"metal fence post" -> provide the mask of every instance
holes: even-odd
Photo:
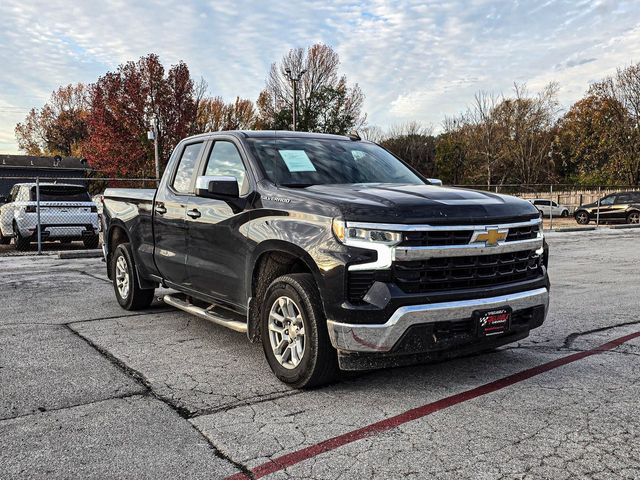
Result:
[[[550,222],[549,229],[551,230],[553,227],[553,186],[551,183],[550,187],[549,206],[549,210]]]
[[[41,255],[42,251],[41,225],[40,208],[40,184],[39,177],[36,177],[36,201],[37,223],[37,239],[38,255]]]
[[[598,190],[598,195],[597,208],[596,223],[596,227],[599,227],[600,213],[601,188],[599,185]]]

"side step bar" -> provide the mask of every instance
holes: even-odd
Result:
[[[240,333],[246,333],[248,329],[247,323],[232,319],[231,316],[226,317],[218,312],[214,313],[210,311],[211,306],[207,309],[199,307],[180,298],[174,295],[165,295],[163,298],[164,303],[172,306],[203,319],[207,320],[217,325],[220,325]]]

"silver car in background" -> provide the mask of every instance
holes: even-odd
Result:
[[[80,185],[47,183],[40,183],[39,188],[41,236],[43,241],[60,241],[64,243],[81,240],[86,248],[97,248],[99,243],[97,206],[91,199],[85,187]],[[38,220],[36,183],[20,183],[13,186],[5,204],[0,207],[0,243],[7,244],[13,239],[17,250],[27,250],[32,242],[37,242]]]
[[[541,212],[543,216],[547,217],[551,215],[555,217],[569,217],[569,209],[567,206],[561,205],[553,201],[544,199],[530,199],[529,201]]]

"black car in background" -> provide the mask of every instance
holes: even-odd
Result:
[[[599,205],[599,220],[602,222],[625,222],[631,224],[640,224],[640,191],[614,193],[606,196],[601,199]],[[574,214],[577,223],[584,225],[588,224],[591,220],[595,221],[598,215],[598,202],[594,202],[589,204],[583,205],[577,208]]]

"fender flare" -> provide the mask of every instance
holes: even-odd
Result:
[[[120,219],[114,218],[110,220],[108,228],[104,233],[103,238],[103,243],[107,256],[111,254],[112,250],[110,246],[110,240],[113,230],[117,227],[122,229],[129,240],[130,240],[129,232],[124,223]]]
[[[246,272],[245,279],[247,291],[250,297],[253,293],[252,288],[253,278],[255,274],[261,258],[265,254],[278,252],[297,257],[303,262],[312,273],[317,284],[319,285],[322,279],[319,269],[315,261],[308,252],[301,247],[285,240],[271,239],[260,243],[254,250],[248,260],[246,267]]]
[[[311,272],[318,288],[322,285],[323,281],[320,271],[316,263],[309,253],[299,246],[285,240],[280,240],[272,239],[260,243],[252,253],[247,262],[246,269],[245,282],[249,300],[247,307],[247,321],[248,325],[247,336],[251,342],[255,342],[259,337],[259,313],[256,302],[254,288],[254,278],[257,272],[260,262],[264,255],[272,253],[281,253],[293,256],[300,260]],[[322,304],[321,308],[325,309]]]

